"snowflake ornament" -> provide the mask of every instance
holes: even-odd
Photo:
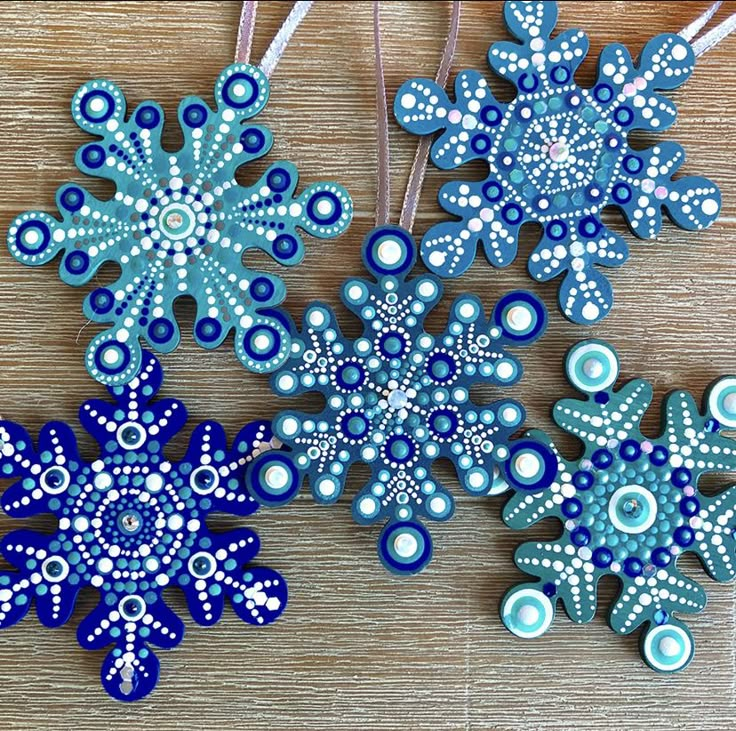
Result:
[[[127,385],[108,388],[116,403],[90,400],[80,408],[80,422],[100,444],[101,456],[90,464],[78,455],[74,434],[66,424],[52,421],[41,430],[36,451],[27,432],[17,424],[0,420],[0,476],[21,478],[2,495],[2,508],[16,519],[49,512],[58,518],[58,526],[51,536],[21,529],[6,536],[0,545],[3,555],[18,571],[0,571],[0,629],[22,620],[34,598],[40,622],[53,628],[69,621],[79,590],[90,585],[100,590],[100,604],[78,627],[78,641],[83,648],[98,649],[114,644],[101,669],[102,685],[112,697],[125,701],[139,700],[156,686],[160,664],[150,645],[172,648],[182,640],[185,626],[161,598],[166,586],[181,586],[195,622],[209,626],[220,619],[226,595],[241,619],[256,626],[274,621],[284,610],[288,594],[283,578],[273,570],[248,566],[260,550],[257,534],[244,528],[221,534],[210,533],[205,521],[211,511],[250,516],[259,506],[243,489],[244,466],[271,443],[270,425],[263,421],[246,425],[229,450],[223,429],[215,422],[204,422],[194,430],[186,456],[179,462],[168,462],[163,453],[164,445],[186,424],[186,410],[181,402],[171,399],[150,402],[160,387],[163,372],[155,358],[144,350],[141,373]]]
[[[289,333],[276,306],[285,299],[285,285],[278,277],[249,269],[242,258],[251,249],[263,250],[281,265],[299,264],[305,250],[296,228],[323,239],[343,233],[352,218],[352,203],[343,188],[331,183],[316,183],[296,198],[297,170],[290,162],[276,162],[253,186],[243,187],[233,178],[238,167],[266,155],[274,141],[267,127],[245,123],[265,107],[269,92],[268,80],[260,69],[246,64],[232,64],[221,73],[215,85],[215,110],[196,96],[181,100],[178,116],[185,142],[176,154],[162,149],[160,139],[164,122],[163,109],[152,101],[141,103],[126,121],[126,101],[120,89],[110,81],[96,79],[81,86],[72,100],[72,118],[84,130],[102,138],[80,148],[75,158],[79,170],[92,176],[111,179],[118,189],[111,201],[100,201],[78,185],[64,185],[56,194],[62,221],[36,210],[19,215],[8,231],[10,253],[21,263],[35,266],[47,263],[63,250],[59,274],[64,282],[78,287],[90,281],[102,264],[111,260],[120,266],[121,276],[113,285],[93,290],[84,301],[84,314],[91,320],[114,325],[91,341],[86,356],[87,369],[94,378],[108,385],[122,385],[134,377],[141,366],[141,338],[158,352],[171,352],[181,340],[174,312],[175,299],[186,294],[198,302],[194,338],[203,348],[216,348],[234,328],[236,355],[247,369],[260,372],[276,369],[289,353]]]
[[[378,539],[379,558],[391,572],[413,574],[425,567],[432,555],[432,539],[420,519],[449,520],[455,507],[451,493],[432,476],[432,462],[443,457],[451,461],[465,490],[474,495],[498,494],[511,485],[537,491],[551,483],[557,464],[552,452],[529,440],[509,441],[525,419],[521,404],[508,398],[480,407],[470,400],[469,389],[480,382],[509,387],[521,377],[521,364],[505,348],[530,344],[540,337],[546,325],[546,313],[539,299],[524,291],[511,292],[500,299],[489,321],[478,298],[464,294],[454,302],[446,330],[437,337],[425,332],[424,320],[442,296],[442,286],[433,275],[406,278],[416,259],[416,246],[408,231],[394,226],[382,226],[370,232],[363,245],[363,261],[376,281],[356,278],[345,281],[341,300],[364,324],[363,336],[353,341],[342,336],[331,307],[317,302],[306,309],[301,333],[293,332],[292,354],[282,370],[271,378],[275,391],[284,396],[316,391],[324,396],[327,405],[319,415],[285,410],[274,419],[274,432],[292,452],[263,454],[248,467],[245,483],[256,500],[266,505],[281,505],[296,497],[304,477],[308,477],[315,500],[326,504],[339,500],[350,466],[358,461],[370,465],[371,477],[353,500],[353,516],[359,524],[387,523]]]
[[[676,390],[666,398],[662,436],[652,440],[641,433],[639,424],[652,399],[651,383],[637,379],[613,391],[619,368],[615,350],[605,343],[591,339],[578,344],[568,354],[566,365],[568,379],[587,399],[564,399],[556,403],[552,416],[558,425],[581,440],[585,449],[580,459],[568,460],[561,456],[547,435],[535,431],[529,434],[558,453],[558,475],[547,493],[513,495],[504,509],[504,521],[519,530],[550,516],[560,520],[565,530],[556,541],[529,542],[520,546],[514,558],[518,567],[538,580],[515,587],[502,600],[502,619],[509,630],[522,638],[538,637],[550,627],[558,598],[573,621],[581,623],[592,621],[597,606],[596,589],[601,576],[616,576],[622,589],[610,612],[609,622],[614,631],[627,634],[646,624],[641,644],[642,657],[656,671],[673,672],[684,668],[694,656],[694,642],[689,630],[674,614],[702,612],[706,602],[705,590],[677,570],[677,558],[687,551],[697,555],[710,576],[720,582],[736,577],[736,542],[734,538],[736,507],[736,486],[713,497],[702,495],[697,485],[704,473],[736,471],[736,442],[720,435],[721,429],[736,430],[736,377],[726,377],[714,382],[707,395],[702,415],[690,393]]]
[[[472,264],[479,241],[491,266],[503,267],[515,260],[520,226],[531,221],[542,226],[542,237],[529,259],[529,272],[538,282],[565,275],[559,291],[560,308],[569,320],[590,325],[605,316],[613,305],[612,285],[595,266],[618,267],[629,257],[625,239],[602,225],[601,212],[608,206],[620,207],[633,233],[642,239],[654,238],[661,228],[663,207],[677,225],[690,231],[710,226],[720,211],[720,192],[713,183],[701,177],[672,178],[685,159],[684,150],[675,142],[663,142],[640,152],[629,147],[628,135],[632,130],[663,131],[676,121],[676,107],[654,90],[677,88],[691,75],[696,58],[688,42],[674,34],[661,34],[647,43],[636,65],[624,46],[616,43],[605,47],[600,57],[598,79],[591,90],[579,88],[573,77],[589,49],[584,32],[570,29],[551,39],[557,16],[556,2],[505,2],[505,23],[520,43],[500,42],[492,45],[487,56],[493,71],[519,88],[517,97],[508,104],[495,100],[486,80],[477,71],[462,70],[456,78],[454,103],[436,82],[426,79],[411,79],[400,88],[395,101],[395,116],[403,128],[420,136],[442,131],[432,149],[431,158],[440,169],[453,169],[478,158],[489,163],[489,176],[481,182],[451,182],[442,187],[438,200],[445,210],[461,219],[432,226],[421,243],[421,255],[428,267],[442,277],[458,277]]]

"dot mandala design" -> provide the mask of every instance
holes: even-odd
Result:
[[[150,403],[162,383],[161,368],[153,356],[144,350],[142,371],[126,386],[109,387],[116,404],[93,400],[83,404],[79,420],[101,445],[101,457],[89,464],[79,456],[73,431],[63,423],[51,422],[41,430],[37,451],[26,431],[16,424],[0,420],[0,478],[20,477],[2,496],[2,507],[11,517],[22,518],[48,512],[58,518],[58,526],[51,536],[21,529],[3,538],[0,550],[17,571],[0,571],[0,628],[21,621],[35,598],[39,620],[48,627],[60,626],[70,619],[79,590],[90,585],[100,591],[100,604],[78,627],[78,641],[87,650],[115,645],[102,665],[102,685],[117,700],[133,701],[149,694],[158,680],[159,662],[150,645],[171,649],[182,640],[185,625],[165,604],[161,592],[170,585],[183,589],[193,618],[201,625],[212,625],[220,619],[226,595],[241,619],[256,626],[274,621],[286,607],[286,582],[273,570],[248,566],[259,550],[258,535],[246,528],[219,534],[209,532],[205,520],[212,511],[248,516],[259,507],[244,491],[243,480],[244,465],[272,444],[269,422],[252,422],[242,430],[229,450],[221,425],[208,421],[195,428],[186,456],[179,462],[169,462],[162,448],[185,425],[187,415],[183,404],[173,398]]]
[[[663,207],[678,226],[692,231],[712,224],[720,209],[720,190],[703,177],[672,178],[685,159],[684,150],[675,142],[663,142],[640,152],[629,147],[628,136],[632,130],[664,131],[676,120],[676,106],[654,90],[678,88],[691,75],[695,60],[691,46],[678,35],[661,34],[646,44],[636,65],[625,47],[617,43],[605,47],[600,57],[598,79],[592,89],[581,89],[572,78],[588,51],[588,39],[582,31],[570,30],[550,38],[557,19],[556,2],[505,2],[505,23],[521,43],[501,42],[491,45],[488,58],[493,71],[516,85],[519,94],[508,105],[495,99],[487,82],[477,71],[465,70],[456,77],[454,104],[439,85],[428,79],[411,79],[400,88],[395,103],[396,119],[407,131],[420,135],[443,131],[432,148],[431,158],[440,169],[455,169],[472,160],[485,160],[489,166],[488,178],[480,182],[451,182],[442,187],[438,198],[443,209],[461,219],[432,226],[421,243],[422,258],[430,269],[443,277],[459,277],[471,264],[480,241],[491,266],[504,267],[516,258],[519,229],[526,222],[537,222],[544,232],[529,260],[529,272],[536,280],[545,281],[565,274],[559,293],[560,307],[569,320],[590,325],[606,315],[614,302],[610,282],[595,266],[618,267],[629,257],[625,239],[602,225],[600,214],[607,205],[620,208],[634,234],[643,239],[654,238],[661,228]]]
[[[519,568],[539,580],[513,588],[502,601],[502,617],[507,628],[520,637],[536,637],[547,631],[553,619],[557,600],[561,600],[569,616],[578,623],[590,622],[595,614],[597,585],[602,576],[617,576],[622,590],[610,611],[609,622],[614,631],[627,634],[646,624],[641,644],[643,658],[655,671],[672,672],[685,668],[694,655],[694,641],[688,629],[674,614],[702,612],[707,598],[702,588],[677,570],[677,558],[687,551],[697,555],[710,576],[720,582],[736,577],[736,543],[735,538],[736,486],[710,498],[698,492],[698,481],[704,473],[736,471],[736,442],[720,435],[721,430],[736,430],[736,377],[725,377],[711,385],[702,416],[690,393],[676,390],[666,398],[663,433],[657,440],[641,435],[640,422],[653,397],[650,383],[635,379],[614,392],[619,363],[614,349],[603,342],[592,340],[580,343],[569,352],[566,365],[569,382],[587,395],[587,400],[563,399],[554,406],[553,418],[560,427],[579,438],[585,449],[580,459],[571,461],[561,456],[547,435],[535,431],[529,434],[558,453],[558,475],[548,491],[513,495],[504,510],[504,520],[513,528],[522,529],[550,516],[563,522],[563,535],[556,541],[523,543],[514,557]]]
[[[509,482],[521,489],[539,490],[549,484],[557,468],[553,453],[530,440],[509,441],[526,416],[520,403],[507,399],[483,406],[473,404],[468,390],[479,382],[511,387],[521,377],[521,364],[505,348],[532,343],[543,334],[547,316],[539,299],[524,291],[510,292],[498,302],[489,321],[478,299],[466,294],[454,301],[448,326],[439,337],[426,333],[423,321],[442,296],[441,282],[431,275],[406,279],[416,259],[416,246],[404,229],[385,225],[368,234],[363,247],[363,262],[376,281],[349,278],[342,287],[342,301],[364,324],[363,336],[351,342],[341,334],[333,310],[317,302],[306,309],[302,331],[294,334],[291,357],[272,381],[276,393],[286,396],[315,391],[323,395],[327,404],[319,415],[285,410],[274,419],[274,432],[292,452],[266,454],[255,460],[246,473],[246,485],[258,502],[275,506],[294,499],[306,475],[317,502],[334,503],[342,493],[349,467],[358,461],[370,465],[371,478],[353,500],[353,516],[360,525],[387,522],[378,542],[379,555],[386,568],[397,573],[417,573],[429,562],[432,552],[431,537],[419,519],[449,520],[455,507],[451,494],[432,476],[431,464],[440,457],[452,460],[464,489],[475,495],[495,494],[505,490]]]
[[[343,188],[331,183],[316,183],[296,198],[297,170],[290,162],[277,162],[251,187],[240,186],[233,177],[238,167],[266,155],[274,141],[267,127],[245,123],[265,108],[270,90],[266,76],[257,67],[238,63],[223,70],[215,85],[216,109],[195,96],[182,99],[178,115],[185,142],[176,154],[163,149],[160,141],[165,115],[155,102],[143,102],[126,121],[126,101],[119,87],[105,79],[88,82],[77,91],[71,104],[74,121],[84,130],[102,138],[79,149],[75,162],[83,173],[112,180],[118,190],[110,201],[100,201],[78,185],[65,185],[56,194],[62,221],[37,210],[19,215],[8,231],[9,252],[21,263],[41,266],[65,250],[60,267],[61,280],[77,287],[90,281],[103,263],[113,261],[121,267],[121,276],[114,284],[93,290],[85,300],[84,313],[90,320],[114,325],[91,341],[85,360],[91,376],[113,386],[126,383],[140,370],[142,338],[158,352],[169,352],[179,344],[180,335],[174,312],[175,299],[186,294],[198,302],[194,338],[204,348],[216,348],[234,328],[236,355],[247,369],[258,372],[275,370],[289,353],[289,333],[281,313],[272,309],[285,299],[285,283],[273,275],[251,270],[242,262],[246,251],[261,249],[282,265],[299,264],[305,249],[296,228],[321,238],[335,237],[347,228],[352,215],[352,203]]]

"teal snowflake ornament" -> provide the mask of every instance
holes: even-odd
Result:
[[[163,380],[159,363],[144,350],[141,373],[125,386],[108,387],[116,403],[94,400],[82,404],[79,420],[100,445],[101,456],[90,464],[79,455],[74,434],[66,424],[53,421],[42,428],[36,450],[28,433],[15,423],[0,420],[0,478],[20,478],[2,496],[2,509],[14,519],[50,512],[59,521],[52,535],[20,529],[2,538],[0,550],[16,571],[0,571],[0,629],[21,621],[34,601],[40,622],[51,628],[69,622],[79,590],[92,586],[100,592],[100,604],[78,626],[78,643],[88,650],[114,645],[101,666],[102,685],[116,700],[135,701],[150,693],[158,680],[159,662],[150,645],[171,649],[183,639],[184,623],[166,604],[161,593],[171,585],[183,589],[193,618],[200,625],[213,625],[220,619],[226,596],[239,617],[249,624],[262,625],[274,621],[284,610],[287,598],[286,581],[274,570],[249,565],[259,551],[259,538],[251,529],[242,528],[220,534],[209,531],[205,520],[212,511],[248,517],[259,507],[243,488],[243,473],[248,462],[272,446],[269,422],[254,422],[243,428],[229,449],[222,426],[210,421],[195,427],[186,455],[179,461],[167,461],[162,448],[186,423],[186,410],[180,401],[169,399],[152,401]]]
[[[439,337],[425,332],[424,320],[443,295],[440,282],[431,274],[406,279],[416,259],[416,245],[408,232],[396,226],[380,226],[368,235],[363,246],[363,261],[375,280],[354,278],[344,282],[341,300],[364,324],[363,336],[353,341],[343,337],[331,307],[317,302],[306,309],[301,332],[294,332],[291,358],[271,380],[275,392],[284,396],[312,392],[323,394],[327,405],[319,415],[287,410],[274,417],[274,434],[292,451],[266,454],[253,461],[246,474],[246,485],[256,500],[265,505],[281,505],[293,499],[307,476],[316,502],[331,504],[341,497],[350,465],[360,461],[370,466],[372,476],[353,500],[353,517],[360,524],[386,523],[378,542],[379,558],[391,572],[414,574],[426,566],[432,555],[432,539],[420,519],[447,521],[453,515],[454,501],[449,491],[432,475],[432,462],[445,457],[453,463],[462,486],[473,495],[499,494],[511,483],[523,490],[546,488],[556,472],[556,460],[550,450],[529,440],[510,441],[526,416],[520,403],[509,398],[478,407],[469,396],[472,385],[484,383],[508,388],[521,378],[521,364],[506,348],[535,342],[547,326],[543,304],[527,291],[512,292],[502,297],[487,320],[479,299],[465,294],[454,302],[447,327]]]
[[[193,337],[203,348],[215,348],[234,330],[236,355],[247,369],[260,372],[275,370],[289,354],[289,334],[282,315],[274,308],[285,299],[285,285],[278,277],[250,269],[242,260],[248,250],[261,249],[282,265],[295,265],[303,259],[304,247],[297,228],[322,239],[337,236],[347,228],[352,216],[352,202],[344,189],[332,183],[318,183],[296,197],[297,170],[290,162],[276,162],[253,186],[243,187],[233,178],[238,167],[266,155],[274,141],[267,127],[246,123],[266,106],[269,93],[269,82],[261,70],[243,63],[226,67],[215,84],[215,109],[196,96],[181,100],[178,116],[185,142],[178,152],[167,152],[160,143],[165,116],[159,104],[144,101],[126,121],[126,102],[121,90],[109,80],[95,80],[82,85],[72,100],[72,117],[83,130],[102,138],[78,149],[76,164],[83,173],[112,180],[118,189],[112,199],[102,202],[78,185],[64,185],[56,194],[62,221],[37,210],[21,214],[11,225],[8,235],[9,251],[19,262],[33,266],[45,264],[63,250],[59,277],[75,287],[88,283],[104,262],[116,262],[122,274],[113,285],[93,290],[85,300],[84,313],[91,321],[114,324],[91,341],[85,358],[88,371],[96,379],[112,386],[127,383],[141,368],[141,338],[158,352],[169,352],[178,346],[180,336],[173,305],[179,296],[192,296],[198,304]]]
[[[480,242],[491,266],[503,267],[515,260],[520,227],[527,222],[539,223],[544,233],[529,259],[529,275],[541,282],[565,275],[559,290],[560,309],[573,322],[590,325],[605,316],[613,305],[612,285],[596,267],[620,267],[629,256],[626,241],[601,223],[601,212],[610,205],[620,208],[635,236],[653,239],[661,229],[663,208],[678,226],[692,231],[711,225],[720,211],[720,192],[711,181],[698,177],[672,178],[685,159],[684,149],[674,142],[663,142],[640,152],[629,147],[629,135],[633,130],[663,131],[676,121],[676,107],[656,90],[677,88],[691,75],[696,58],[688,42],[674,33],[659,35],[646,44],[636,64],[622,44],[608,45],[600,56],[597,81],[591,90],[578,87],[573,77],[589,48],[584,32],[570,29],[551,39],[557,16],[556,2],[505,2],[505,23],[520,43],[500,42],[492,45],[487,56],[492,69],[519,89],[516,98],[508,104],[495,99],[486,80],[477,71],[463,70],[456,77],[454,103],[435,81],[414,78],[399,88],[394,107],[399,124],[413,134],[426,135],[442,131],[432,148],[431,159],[441,169],[455,169],[472,160],[484,160],[490,168],[486,179],[479,182],[454,182],[443,185],[438,198],[443,209],[461,220],[440,223],[429,230],[421,243],[421,256],[431,270],[443,277],[458,277],[471,265]]]
[[[566,369],[571,385],[587,395],[586,400],[564,399],[555,404],[552,417],[561,428],[579,438],[585,448],[580,459],[570,460],[561,455],[547,435],[536,431],[530,434],[558,453],[557,477],[547,493],[514,494],[504,508],[504,522],[520,530],[550,516],[563,522],[562,536],[554,541],[529,542],[520,546],[514,558],[518,567],[538,580],[512,589],[502,601],[502,618],[509,631],[528,639],[543,634],[551,624],[559,599],[572,620],[583,624],[594,619],[597,585],[602,576],[616,576],[622,588],[608,615],[613,630],[626,635],[646,624],[641,644],[642,657],[655,670],[668,673],[683,669],[694,656],[694,641],[688,629],[675,615],[703,611],[707,599],[704,590],[677,569],[678,557],[688,551],[698,556],[709,575],[719,582],[736,577],[736,543],[734,536],[736,508],[736,486],[713,497],[704,496],[697,487],[703,473],[736,471],[736,443],[719,432],[736,429],[736,377],[726,377],[714,382],[707,395],[702,415],[690,393],[675,390],[665,400],[662,435],[653,440],[640,433],[640,422],[652,399],[651,383],[637,379],[613,391],[619,368],[615,351],[604,342],[592,340],[577,344],[567,356]]]

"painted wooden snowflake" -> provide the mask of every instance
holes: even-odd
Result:
[[[448,520],[454,511],[454,499],[432,474],[432,462],[443,457],[451,461],[465,490],[478,496],[505,491],[508,481],[520,488],[537,490],[550,484],[557,468],[553,453],[529,440],[509,441],[525,419],[520,403],[506,398],[482,407],[471,402],[470,387],[480,382],[509,387],[521,377],[521,364],[505,348],[531,343],[541,336],[546,325],[546,310],[536,297],[524,291],[511,292],[499,300],[489,321],[478,298],[464,294],[453,303],[448,326],[439,337],[425,332],[424,320],[443,294],[439,280],[429,274],[406,279],[416,259],[416,247],[409,233],[395,226],[382,226],[369,233],[363,247],[363,261],[375,280],[348,279],[342,287],[342,301],[364,324],[363,336],[353,341],[342,336],[332,309],[318,302],[305,311],[302,333],[294,333],[292,357],[272,379],[274,390],[283,396],[315,391],[323,395],[327,404],[319,415],[285,410],[274,419],[274,433],[292,450],[290,454],[272,452],[255,460],[246,474],[247,489],[264,505],[280,505],[294,498],[307,475],[316,501],[331,504],[340,498],[350,466],[358,461],[370,465],[371,477],[353,500],[353,515],[358,524],[387,523],[378,541],[379,556],[387,569],[399,573],[417,573],[431,558],[433,542],[419,519]]]
[[[606,315],[614,302],[610,282],[595,266],[621,266],[629,255],[624,239],[601,224],[601,211],[608,206],[620,207],[632,231],[640,238],[654,238],[661,228],[663,207],[678,226],[692,231],[712,224],[720,210],[720,194],[713,182],[697,177],[672,178],[685,159],[684,150],[675,142],[663,142],[641,152],[630,148],[628,138],[631,130],[664,131],[676,120],[676,106],[654,90],[677,88],[692,74],[695,58],[690,45],[677,35],[663,33],[646,44],[636,64],[622,44],[607,45],[600,57],[598,79],[592,89],[581,89],[573,79],[588,50],[587,36],[580,30],[568,30],[551,39],[557,16],[556,2],[505,2],[505,22],[520,43],[501,42],[491,45],[488,57],[492,70],[518,87],[518,96],[508,104],[495,100],[486,80],[475,70],[461,71],[456,78],[454,103],[433,80],[413,78],[401,87],[394,102],[397,121],[407,130],[420,136],[442,131],[432,149],[432,160],[441,169],[455,169],[476,158],[488,162],[489,176],[481,182],[451,182],[442,187],[438,198],[443,208],[461,220],[441,223],[431,228],[422,241],[421,254],[429,269],[444,277],[458,277],[471,265],[480,242],[491,265],[502,268],[516,258],[519,229],[526,222],[537,222],[544,232],[529,260],[529,274],[541,282],[565,274],[559,292],[560,307],[569,320],[590,325]]]
[[[211,511],[250,516],[259,505],[244,492],[243,479],[244,466],[271,443],[269,422],[252,422],[242,430],[229,450],[221,425],[208,421],[195,428],[186,456],[179,462],[167,461],[162,448],[186,424],[186,410],[180,401],[168,399],[151,402],[163,379],[157,359],[144,350],[141,373],[126,386],[109,387],[116,403],[92,400],[81,406],[80,421],[99,443],[102,456],[89,464],[78,453],[74,434],[65,423],[51,422],[42,429],[36,450],[28,433],[17,424],[0,420],[0,478],[20,477],[2,496],[3,510],[16,519],[49,512],[59,520],[53,535],[19,530],[6,536],[0,545],[3,555],[18,571],[0,571],[0,628],[22,620],[34,599],[40,621],[49,628],[67,623],[72,613],[79,590],[90,585],[100,590],[100,604],[78,627],[78,641],[87,650],[114,645],[101,667],[102,685],[115,699],[133,701],[149,694],[158,680],[159,662],[150,645],[172,648],[183,639],[184,623],[166,606],[161,593],[168,586],[182,587],[194,620],[204,626],[218,622],[227,596],[237,614],[246,622],[257,625],[273,622],[283,611],[287,597],[286,583],[276,571],[248,566],[260,548],[257,534],[244,528],[221,534],[210,533],[205,521]]]
[[[697,483],[704,473],[736,471],[736,442],[720,435],[721,429],[736,430],[736,377],[721,378],[709,390],[703,415],[689,392],[675,391],[665,399],[663,435],[653,440],[640,433],[640,420],[652,401],[652,387],[646,380],[633,380],[617,391],[612,390],[618,374],[618,360],[614,349],[598,340],[581,342],[568,353],[566,368],[570,383],[587,395],[587,400],[563,399],[554,406],[553,418],[560,427],[582,440],[585,449],[578,460],[568,460],[558,453],[558,476],[547,493],[513,495],[504,509],[504,520],[512,527],[522,529],[550,516],[562,521],[564,529],[559,540],[524,543],[514,556],[518,567],[539,580],[513,588],[502,601],[502,619],[515,635],[527,638],[542,635],[552,623],[558,598],[574,622],[591,622],[597,608],[597,583],[603,575],[618,577],[622,590],[610,611],[609,622],[614,631],[627,634],[646,624],[641,644],[642,657],[656,671],[673,672],[684,668],[694,656],[694,642],[688,628],[673,615],[703,611],[707,598],[702,588],[679,571],[676,560],[685,552],[696,553],[710,577],[722,582],[736,577],[736,542],[734,538],[736,486],[713,497],[702,495]],[[532,431],[534,437],[558,452],[547,435]]]
[[[9,228],[8,245],[12,256],[26,265],[43,265],[64,250],[59,273],[64,282],[78,287],[90,281],[104,262],[119,264],[122,276],[112,285],[94,290],[85,300],[84,313],[90,320],[114,325],[93,339],[86,353],[87,369],[96,380],[113,385],[126,383],[140,370],[142,338],[158,352],[169,352],[178,345],[180,336],[173,305],[182,294],[195,298],[198,308],[193,337],[204,348],[216,348],[234,328],[236,355],[249,371],[270,371],[278,367],[289,353],[289,334],[274,307],[283,301],[286,287],[278,277],[249,269],[243,262],[244,253],[255,248],[265,252],[281,265],[299,264],[305,250],[296,228],[321,238],[335,237],[347,228],[353,212],[348,194],[334,183],[316,183],[296,198],[297,170],[290,162],[277,162],[251,187],[240,186],[234,178],[237,168],[266,154],[274,141],[267,127],[245,123],[265,108],[270,90],[264,72],[247,64],[232,64],[222,72],[215,85],[215,110],[196,96],[181,100],[178,116],[185,142],[177,153],[163,150],[160,140],[165,117],[159,104],[143,102],[126,121],[126,100],[114,83],[100,79],[80,86],[72,101],[72,118],[83,130],[103,138],[80,148],[75,161],[82,173],[113,180],[118,190],[110,201],[100,201],[78,185],[64,185],[56,194],[62,221],[36,210],[20,215]]]

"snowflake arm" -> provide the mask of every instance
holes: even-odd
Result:
[[[220,618],[226,596],[241,619],[256,626],[274,621],[284,609],[287,597],[285,581],[273,570],[251,566],[259,547],[257,535],[246,528],[219,535],[208,530],[205,518],[214,511],[244,516],[254,513],[258,505],[243,488],[245,466],[257,455],[272,448],[270,424],[260,421],[244,426],[230,449],[221,425],[207,421],[194,429],[185,457],[176,463],[165,458],[164,445],[184,427],[187,410],[175,399],[152,400],[162,384],[161,368],[153,356],[144,352],[142,372],[126,385],[107,387],[115,402],[89,400],[80,409],[80,421],[99,443],[100,457],[89,464],[79,457],[73,432],[65,424],[49,423],[41,431],[36,451],[26,430],[9,422],[0,422],[0,476],[20,478],[3,494],[2,507],[12,518],[50,512],[58,518],[58,526],[51,536],[23,530],[9,534],[0,544],[0,549],[17,571],[0,572],[0,628],[21,620],[34,600],[40,622],[53,627],[69,621],[79,590],[89,585],[100,591],[100,604],[80,625],[78,636],[81,646],[95,649],[115,644],[102,665],[102,684],[117,700],[137,700],[152,690],[158,677],[159,663],[149,646],[174,647],[183,638],[183,624],[165,604],[161,594],[166,586],[179,585],[186,594],[193,619],[200,624],[212,625]]]
[[[318,503],[333,503],[341,497],[350,466],[359,461],[368,465],[372,476],[353,499],[352,512],[359,525],[385,524],[378,541],[380,559],[387,569],[402,574],[419,572],[432,557],[432,540],[420,519],[449,520],[455,507],[451,494],[432,474],[432,462],[443,457],[452,461],[463,488],[475,495],[498,494],[511,482],[520,489],[542,489],[552,480],[557,462],[547,449],[529,440],[511,441],[525,417],[520,403],[506,398],[484,406],[472,403],[470,388],[479,382],[508,388],[521,378],[521,364],[508,350],[534,342],[544,332],[546,311],[536,297],[522,290],[504,295],[487,318],[479,299],[463,294],[451,306],[449,322],[442,334],[432,335],[424,329],[425,318],[442,296],[441,284],[435,277],[423,275],[407,279],[416,257],[415,243],[404,229],[388,226],[377,228],[366,237],[362,258],[373,279],[348,279],[342,287],[343,302],[363,323],[363,335],[352,342],[341,333],[333,310],[320,302],[306,308],[301,331],[292,330],[292,356],[282,371],[272,377],[273,390],[281,396],[317,392],[325,398],[325,407],[318,415],[287,410],[274,418],[274,432],[290,451],[263,455],[249,466],[246,477],[248,489],[259,503],[275,506],[294,500],[306,478]]]
[[[628,134],[636,128],[659,132],[669,128],[676,118],[676,106],[655,90],[676,88],[691,75],[695,59],[691,46],[676,34],[659,35],[646,45],[636,65],[625,48],[617,43],[603,50],[596,84],[590,89],[581,89],[573,78],[587,51],[589,41],[581,31],[568,31],[550,38],[558,15],[555,2],[506,2],[506,24],[520,42],[493,43],[487,56],[493,71],[517,86],[517,97],[507,104],[496,101],[482,76],[474,71],[460,71],[456,79],[454,101],[431,79],[409,79],[398,91],[393,109],[400,125],[415,135],[439,134],[430,154],[436,167],[452,170],[478,158],[489,164],[486,180],[450,183],[440,188],[439,201],[443,209],[458,219],[431,226],[421,244],[421,257],[433,272],[444,277],[458,277],[470,267],[480,243],[491,266],[504,267],[516,258],[519,229],[525,222],[538,222],[544,233],[528,262],[531,277],[543,282],[564,274],[559,293],[560,310],[575,323],[592,324],[606,315],[614,304],[611,283],[597,268],[621,266],[629,255],[624,239],[603,227],[600,213],[608,206],[620,207],[633,233],[640,238],[653,238],[660,232],[663,208],[675,224],[689,231],[708,227],[719,214],[721,199],[717,185],[702,177],[672,177],[685,159],[683,149],[668,141],[641,152],[630,148]]]
[[[679,390],[666,397],[661,437],[650,439],[640,433],[640,422],[653,397],[650,383],[637,379],[613,391],[619,368],[615,350],[600,341],[582,341],[569,352],[566,365],[568,380],[588,397],[584,400],[566,399],[557,402],[552,415],[556,423],[581,441],[585,450],[578,460],[567,460],[543,433],[528,434],[552,450],[557,458],[557,474],[549,490],[513,494],[504,509],[504,522],[519,530],[550,516],[562,522],[563,534],[556,542],[525,542],[516,553],[517,567],[538,580],[512,589],[501,604],[503,621],[518,637],[538,637],[550,627],[558,598],[573,621],[590,622],[597,606],[596,586],[601,576],[617,576],[622,588],[609,613],[609,623],[616,633],[629,633],[646,624],[641,653],[652,669],[672,673],[685,667],[692,659],[694,642],[690,632],[673,614],[703,611],[706,600],[704,589],[677,569],[678,556],[692,551],[715,580],[726,581],[736,578],[736,540],[733,527],[736,514],[736,488],[730,488],[713,497],[703,496],[698,489],[699,477],[708,472],[736,472],[736,443],[719,432],[736,427],[736,377],[721,378],[709,389],[703,414],[690,394]]]
[[[60,279],[77,287],[90,281],[104,262],[115,262],[121,274],[113,284],[95,290],[85,299],[84,314],[93,321],[113,326],[95,337],[87,350],[86,363],[91,375],[107,385],[128,383],[141,368],[141,340],[159,352],[169,352],[179,344],[180,334],[173,305],[179,296],[191,296],[198,302],[194,338],[203,348],[217,348],[234,328],[236,355],[246,368],[255,371],[274,371],[289,354],[289,332],[276,308],[285,299],[285,283],[277,276],[251,270],[242,259],[249,249],[262,250],[283,266],[297,265],[305,255],[300,230],[319,238],[335,237],[347,228],[353,212],[348,193],[333,183],[317,183],[297,196],[298,170],[288,162],[276,162],[253,186],[243,187],[235,179],[236,169],[266,154],[274,141],[267,128],[246,123],[263,109],[268,99],[268,81],[258,68],[236,63],[222,71],[215,86],[215,108],[195,96],[182,100],[178,115],[185,142],[175,154],[162,149],[160,141],[165,115],[158,104],[144,101],[126,120],[126,102],[121,90],[110,81],[96,80],[81,86],[72,101],[72,115],[80,128],[101,138],[80,148],[75,159],[81,172],[113,180],[117,189],[112,199],[103,202],[78,185],[63,185],[56,197],[62,220],[36,210],[21,214],[10,227],[7,240],[11,254],[22,263],[42,266],[62,252]]]

